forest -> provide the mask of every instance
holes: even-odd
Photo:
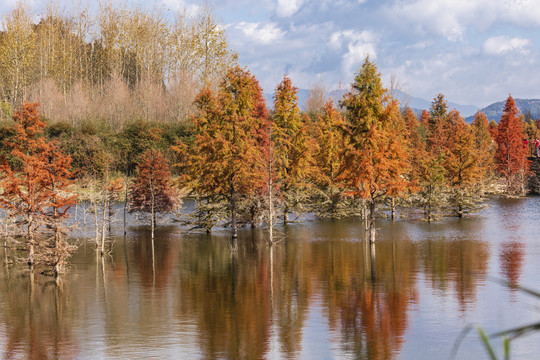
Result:
[[[74,247],[68,240],[69,230],[64,224],[76,202],[89,201],[95,221],[95,245],[103,254],[107,233],[106,224],[113,202],[124,202],[127,211],[147,214],[153,235],[160,214],[172,212],[180,205],[181,196],[196,199],[196,210],[179,218],[185,229],[211,232],[214,227],[229,227],[234,240],[240,226],[269,228],[271,237],[272,224],[294,222],[303,214],[334,219],[356,216],[364,222],[368,240],[376,240],[376,216],[419,216],[430,222],[445,216],[462,217],[483,207],[486,195],[525,196],[531,156],[539,131],[535,122],[520,114],[512,97],[508,96],[500,122],[490,122],[480,111],[468,125],[458,111],[449,109],[443,93],[435,96],[430,109],[419,116],[392,97],[392,89],[385,89],[375,63],[366,57],[342,100],[335,104],[318,85],[312,89],[305,110],[299,107],[296,88],[287,74],[275,88],[273,104],[265,104],[262,88],[249,70],[238,65],[238,55],[230,49],[224,28],[216,19],[210,6],[190,15],[181,11],[173,17],[161,10],[150,12],[137,8],[102,6],[96,16],[84,8],[67,15],[52,5],[39,21],[21,4],[1,21],[5,29],[0,33],[0,192],[4,245],[25,250],[24,262],[51,268],[55,276],[61,273]]]

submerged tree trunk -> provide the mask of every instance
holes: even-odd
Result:
[[[432,200],[431,202],[432,194],[432,186],[430,185],[428,185],[428,196],[427,203],[425,207],[425,216],[427,221],[430,222],[432,219]]]
[[[154,182],[150,181],[151,202],[151,234],[152,244],[153,244],[155,229],[156,218],[155,205],[155,195],[154,190],[153,183]]]
[[[102,220],[101,239],[101,247],[100,251],[102,256],[104,255],[105,242],[106,236],[106,217],[108,205],[108,201],[107,198],[105,198],[103,206]]]
[[[370,198],[369,203],[369,237],[370,243],[374,243],[376,238],[375,217],[375,200]]]
[[[393,197],[391,197],[391,220],[394,221],[395,219],[395,198]]]
[[[28,264],[32,270],[35,261],[34,258],[34,242],[35,244],[34,233],[32,227],[34,226],[33,222],[33,215],[29,216],[27,232],[28,242],[28,247],[29,251],[28,258]]]
[[[231,186],[230,195],[230,200],[231,218],[232,238],[236,239],[238,235],[237,232],[237,220],[236,215],[237,217],[236,210],[236,195],[235,193],[234,186]]]
[[[125,196],[124,200],[123,217],[123,231],[124,237],[125,237],[127,233],[126,228],[126,219],[128,200],[128,188],[127,179],[125,182]]]

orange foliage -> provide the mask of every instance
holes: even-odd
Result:
[[[507,180],[507,193],[515,192],[517,188],[523,187],[523,176],[529,169],[529,162],[527,159],[528,148],[523,145],[523,127],[521,119],[518,116],[518,109],[512,96],[509,96],[506,102],[501,119],[498,126],[496,139],[497,145],[497,149],[495,155],[495,159],[498,172]]]
[[[28,263],[33,264],[37,262],[53,265],[57,275],[72,249],[63,238],[67,231],[61,223],[69,217],[68,211],[77,201],[77,196],[70,194],[67,188],[71,183],[71,157],[62,154],[56,142],[48,142],[42,135],[45,125],[37,111],[38,104],[25,103],[22,107],[13,117],[15,124],[13,130],[13,136],[7,143],[12,159],[12,165],[4,158],[0,166],[0,187],[4,190],[0,195],[0,205],[25,228],[25,237],[29,253]],[[41,241],[40,236],[45,236],[48,232],[52,232],[52,236]]]

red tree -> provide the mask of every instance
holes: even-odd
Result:
[[[166,160],[159,150],[149,149],[143,154],[141,159],[137,168],[138,172],[135,180],[130,189],[130,212],[141,212],[150,214],[151,224],[152,240],[154,237],[154,233],[157,213],[167,213],[173,210],[176,203],[176,194],[172,185],[172,180],[168,165]]]
[[[523,145],[523,129],[522,122],[518,115],[518,109],[512,96],[509,96],[506,102],[500,122],[498,127],[496,140],[497,144],[497,148],[495,156],[497,171],[506,179],[507,194],[524,193],[524,188],[525,176],[529,169],[529,162],[527,159],[527,147]]]

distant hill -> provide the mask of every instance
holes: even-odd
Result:
[[[415,97],[398,90],[396,92],[396,96],[402,107],[409,106],[417,115],[421,114],[422,110],[429,110],[431,105],[431,101],[416,97]],[[478,111],[478,107],[471,105],[464,105],[448,102],[448,110],[456,109],[465,117],[472,116]],[[297,95],[298,97],[298,102],[301,109],[305,109],[305,105],[309,96],[309,90],[303,89],[298,89]],[[341,90],[334,90],[329,93],[329,97],[333,99],[336,106],[343,97],[343,96],[349,89],[343,89]],[[264,94],[269,109],[273,108],[273,94]]]
[[[412,96],[401,91],[397,90],[396,92],[396,96],[402,106],[408,106],[417,112],[422,112],[422,110],[430,110],[432,100],[429,101],[424,99]],[[464,105],[451,102],[447,102],[448,110],[458,110],[463,117],[467,117],[473,115],[478,111],[478,107],[473,105]]]
[[[514,99],[517,107],[519,111],[523,114],[530,112],[533,119],[540,119],[540,99]],[[504,107],[506,100],[505,100],[490,105],[480,110],[485,113],[489,121],[494,120],[498,123],[502,115],[502,111]],[[470,123],[474,120],[474,116],[470,116],[465,120]]]

